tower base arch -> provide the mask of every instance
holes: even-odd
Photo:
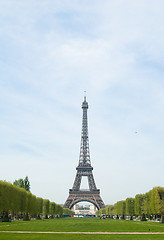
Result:
[[[75,191],[71,189],[69,191],[69,195],[63,207],[71,209],[73,206],[79,202],[83,201],[92,203],[98,210],[101,208],[105,208],[105,206],[100,196],[100,190],[98,189],[90,191],[91,190],[87,191],[83,190]]]

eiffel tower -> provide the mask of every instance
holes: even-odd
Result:
[[[86,100],[86,96],[84,96],[84,100],[82,104],[83,113],[82,124],[81,143],[80,150],[79,163],[77,168],[76,169],[77,171],[75,179],[73,186],[73,188],[69,190],[69,195],[63,207],[71,209],[76,203],[83,201],[85,201],[93,203],[98,210],[105,207],[103,201],[100,196],[100,191],[96,186],[92,172],[93,168],[91,165],[89,147],[88,131],[88,127],[87,114],[88,104]],[[87,176],[88,177],[88,181],[89,189],[87,190],[80,190],[81,180],[83,176]]]

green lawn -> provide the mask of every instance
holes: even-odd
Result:
[[[85,239],[90,240],[163,240],[164,238],[164,236],[162,235],[89,235],[71,234],[24,234],[4,233],[0,233],[0,239],[3,240],[87,240]]]
[[[72,240],[76,239],[81,240],[85,239],[90,240],[94,239],[101,240],[134,240],[164,240],[164,235],[121,235],[101,235],[79,234],[66,234],[40,233],[42,234],[36,233],[12,233],[12,231],[25,231],[46,232],[150,232],[148,231],[155,232],[164,232],[164,224],[149,222],[141,222],[117,220],[104,219],[104,220],[97,218],[58,218],[60,219],[30,221],[26,222],[20,221],[8,223],[0,223],[0,231],[11,231],[10,233],[4,233],[0,232],[0,240],[27,240],[25,239],[34,240],[32,239],[39,240],[49,240],[53,239],[57,240],[63,239]]]
[[[3,224],[5,223],[0,223],[0,230],[21,231],[43,231],[72,232],[126,232],[150,232],[148,231],[155,232],[164,232],[164,224],[149,222],[141,222],[117,220],[103,219],[104,220],[97,218],[57,218],[59,219],[45,220],[40,220],[24,222],[20,221],[21,222],[14,222]]]

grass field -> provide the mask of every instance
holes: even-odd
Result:
[[[28,221],[26,222],[20,221],[8,223],[0,223],[0,231],[4,230],[6,231],[10,230],[11,231],[32,231],[53,232],[150,232],[148,231],[155,232],[164,232],[164,224],[157,223],[153,222],[140,222],[121,220],[116,220],[93,218],[56,218],[56,219]]]
[[[137,235],[131,234],[127,235],[121,234],[123,235],[114,234],[110,235],[96,234],[81,234],[75,233],[77,234],[67,233],[66,234],[60,233],[56,234],[51,232],[87,232],[85,233],[94,232],[138,232],[142,233],[157,232],[164,232],[164,224],[157,223],[151,222],[140,222],[130,221],[116,220],[93,218],[58,218],[60,219],[30,221],[26,222],[20,221],[8,223],[0,223],[0,234],[0,240],[5,240],[9,239],[14,240],[24,239],[22,240],[31,239],[29,240],[38,239],[48,240],[55,239],[63,239],[72,240],[77,239],[81,240],[86,239],[98,239],[103,240],[107,239],[114,240],[116,239],[121,240],[131,240],[129,239],[138,240],[164,240],[164,234],[160,235],[142,235],[144,234]],[[12,231],[32,231],[36,233],[13,233]],[[11,231],[6,233],[1,232],[2,231]],[[50,233],[38,233],[36,232],[48,232]]]
[[[54,234],[50,235],[46,234],[22,234],[4,233],[0,233],[0,239],[3,240],[87,240],[85,239],[90,240],[163,240],[164,238],[164,236],[156,235],[146,235],[148,236],[140,235],[89,235],[71,234]]]

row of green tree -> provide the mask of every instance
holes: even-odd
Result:
[[[142,219],[140,220],[144,220],[147,218],[152,219],[150,218],[154,218],[161,217],[163,222],[164,210],[164,188],[162,187],[156,187],[144,194],[138,194],[133,198],[127,198],[126,200],[120,201],[119,201],[113,205],[109,205],[105,208],[98,211],[97,210],[97,215],[105,214],[106,215],[112,218],[115,215],[122,218],[124,220],[125,216],[129,216],[131,220],[132,218],[133,220],[133,216],[138,216]]]
[[[65,211],[67,212],[70,210],[64,209],[63,211],[63,207],[59,205],[54,202],[50,202],[48,199],[44,199],[37,197],[30,192],[25,189],[5,181],[0,181],[0,214],[3,221],[8,221],[9,217],[16,218],[24,218],[24,220],[28,220],[29,218],[34,217],[39,219],[41,216],[45,218],[48,218],[48,216],[54,217],[55,216],[61,216]]]

